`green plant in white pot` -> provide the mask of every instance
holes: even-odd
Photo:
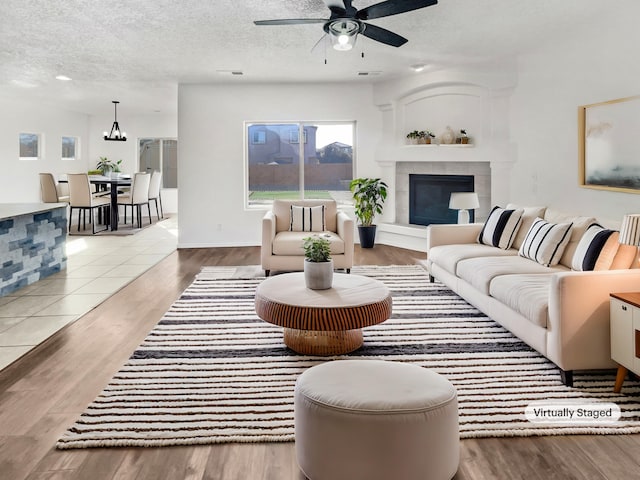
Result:
[[[376,214],[381,214],[383,210],[383,205],[387,195],[387,184],[379,178],[358,178],[351,181],[350,186],[354,202],[354,212],[359,222],[358,228],[360,240],[360,244],[362,248],[373,248],[375,241],[376,226],[372,223]]]
[[[328,289],[332,287],[333,273],[333,263],[330,252],[330,243],[328,235],[315,235],[303,238],[303,246],[305,259],[304,266],[304,275],[307,288],[317,290]]]

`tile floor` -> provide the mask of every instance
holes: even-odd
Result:
[[[177,216],[174,215],[132,235],[106,236],[68,236],[66,248],[67,256],[67,269],[0,298],[0,369],[5,367],[69,323],[77,319],[164,258],[177,248]]]

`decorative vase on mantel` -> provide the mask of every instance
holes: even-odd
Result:
[[[305,259],[304,264],[304,275],[306,287],[315,290],[323,290],[330,289],[332,286],[334,266],[332,258],[325,262],[316,262]]]

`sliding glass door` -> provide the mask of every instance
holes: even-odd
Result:
[[[139,170],[150,172],[157,170],[163,172],[163,183],[162,188],[177,188],[177,140],[173,139],[149,138],[141,138],[139,142]]]

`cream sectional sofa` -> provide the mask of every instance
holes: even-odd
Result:
[[[609,270],[589,271],[573,271],[571,267],[573,255],[582,236],[590,225],[597,222],[595,218],[571,216],[546,207],[525,208],[523,217],[512,247],[506,250],[477,242],[483,224],[451,225],[429,225],[427,265],[432,280],[437,279],[560,367],[562,382],[572,386],[574,370],[606,369],[615,367],[610,354],[609,313],[609,293],[635,291],[640,288],[640,269],[630,269],[636,254],[636,248],[620,245]],[[519,256],[518,251],[531,225],[537,216],[551,223],[572,222],[571,236],[558,265],[546,267],[532,260]],[[506,208],[518,208],[514,204]]]

